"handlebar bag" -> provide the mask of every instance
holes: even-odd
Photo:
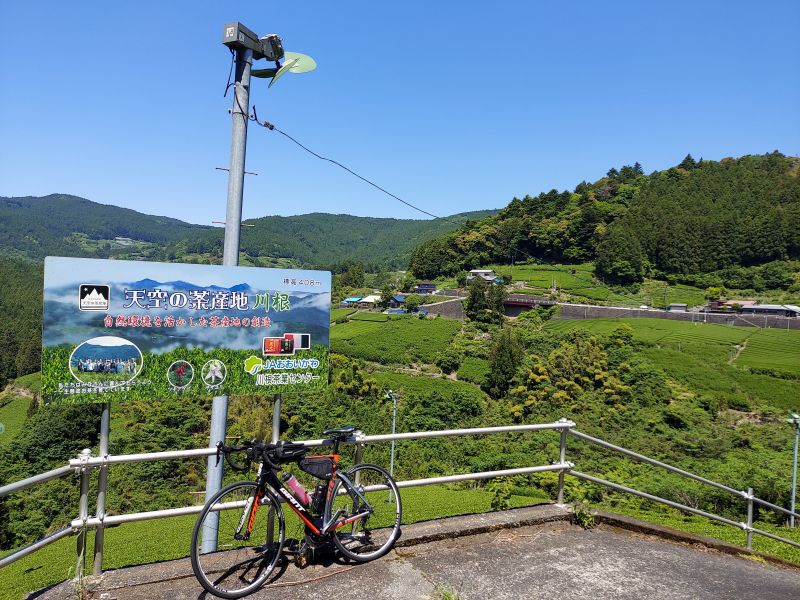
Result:
[[[310,474],[319,479],[329,480],[333,477],[334,467],[334,463],[331,458],[324,456],[314,457],[303,458],[299,463],[299,468],[303,471]]]
[[[295,443],[279,443],[273,451],[272,455],[279,463],[291,462],[296,461],[307,454],[308,450],[303,444]]]

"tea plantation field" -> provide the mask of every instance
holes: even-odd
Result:
[[[737,364],[754,368],[767,369],[793,375],[800,379],[800,331],[787,331],[775,329],[759,330],[759,331],[748,338],[746,346],[737,359]]]
[[[595,319],[578,321],[557,320],[546,323],[546,330],[565,330],[582,327],[598,335],[607,335],[625,322],[634,329],[634,339],[649,344],[642,352],[665,371],[667,375],[687,387],[691,392],[705,394],[725,401],[729,406],[749,411],[754,401],[761,402],[786,410],[795,410],[800,407],[800,355],[800,331],[760,330],[755,328],[652,319]],[[782,377],[774,377],[767,373],[750,372],[751,367],[786,374]],[[736,358],[737,345],[745,347]]]
[[[656,280],[646,280],[634,291],[607,285],[594,278],[594,266],[590,263],[576,265],[545,264],[499,265],[492,266],[496,272],[512,276],[513,281],[525,281],[530,287],[539,288],[535,293],[541,293],[551,288],[554,282],[558,289],[577,297],[599,302],[622,306],[638,306],[642,304],[661,307],[672,302],[686,303],[690,306],[696,306],[705,303],[704,289],[682,284],[669,284]]]
[[[438,353],[445,349],[461,326],[461,322],[441,319],[421,319],[409,317],[402,317],[383,322],[352,320],[347,323],[335,325],[331,330],[331,351],[352,357],[387,364],[399,364],[406,365],[416,362],[432,363]]]

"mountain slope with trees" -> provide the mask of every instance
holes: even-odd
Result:
[[[129,209],[94,202],[75,196],[63,194],[54,194],[43,197],[0,197],[0,250],[40,260],[49,255],[78,256],[108,256],[113,248],[110,241],[117,237],[129,238],[136,241],[164,244],[183,239],[213,228],[186,223],[177,219],[148,215]],[[104,245],[89,249],[82,239],[108,241]]]
[[[608,171],[607,175],[594,183],[580,182],[572,192],[552,190],[534,197],[516,198],[497,214],[420,245],[412,258],[410,268],[419,277],[430,278],[484,265],[531,258],[547,261],[573,262],[596,261],[596,274],[621,283],[641,281],[646,275],[677,276],[683,277],[740,268],[800,257],[800,159],[776,153],[717,161],[696,161],[689,155],[676,167],[646,175],[639,163]]]
[[[129,258],[168,261],[221,262],[224,233],[222,228],[197,225],[166,217],[148,215],[129,209],[97,203],[76,196],[54,194],[42,197],[0,197],[0,252],[39,261],[49,255],[109,258]],[[331,264],[360,262],[376,269],[405,268],[415,248],[430,239],[444,234],[471,220],[483,218],[497,211],[487,210],[455,215],[442,219],[429,220],[358,217],[349,215],[318,213],[286,217],[270,216],[248,220],[241,237],[241,249],[245,263],[257,266],[317,267]]]

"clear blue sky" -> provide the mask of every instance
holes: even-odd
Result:
[[[709,159],[775,150],[800,155],[800,2],[500,2],[240,2],[157,2],[68,2],[0,0],[0,148],[0,196],[70,193],[96,201],[205,224],[224,217],[226,174],[213,169],[229,163],[230,97],[222,98],[231,56],[221,42],[223,23],[237,19],[260,34],[279,32],[287,49],[312,54],[319,69],[308,75],[288,75],[269,91],[263,82],[254,83],[251,97],[261,115],[321,154],[335,158],[407,200],[440,215],[503,206],[514,196],[574,187],[581,179],[599,179],[610,167],[639,161],[648,172],[677,164],[687,152]],[[259,174],[245,179],[244,217],[299,214],[318,211],[410,218],[420,215],[334,167],[310,156],[278,134],[251,126],[246,168]]]

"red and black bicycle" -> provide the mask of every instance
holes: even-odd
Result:
[[[191,560],[195,575],[205,590],[224,598],[240,598],[251,593],[263,585],[278,564],[284,549],[286,525],[281,505],[281,500],[295,512],[304,525],[304,539],[301,543],[300,556],[305,548],[316,548],[331,540],[345,558],[359,562],[365,562],[384,556],[399,538],[402,509],[396,482],[382,467],[370,464],[358,464],[344,471],[339,470],[339,444],[355,431],[353,425],[322,432],[333,440],[333,454],[308,457],[308,448],[299,443],[280,442],[271,444],[256,441],[237,446],[217,445],[217,457],[223,456],[233,469],[243,471],[258,462],[257,481],[241,481],[224,487],[206,503],[197,520],[191,541]],[[322,481],[310,496],[291,476],[277,477],[284,464],[297,463],[300,469]],[[244,461],[240,463],[231,457],[241,453]]]

